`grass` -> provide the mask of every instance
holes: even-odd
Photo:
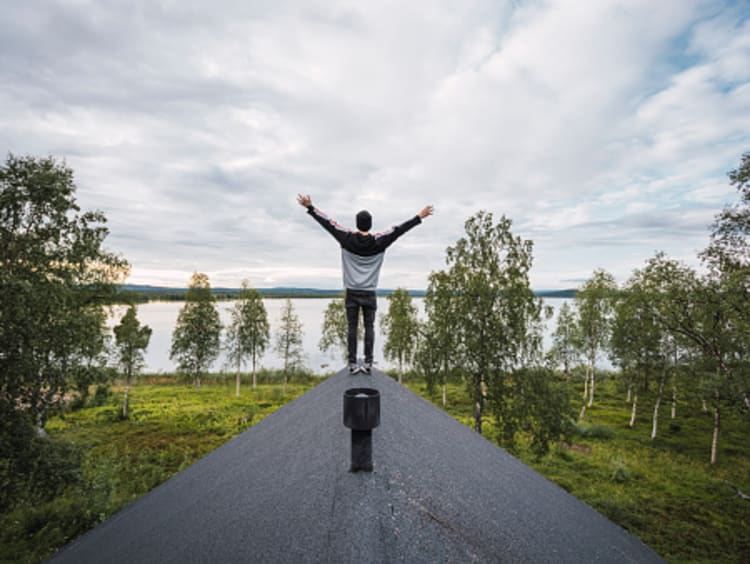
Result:
[[[599,382],[594,406],[587,409],[585,421],[578,423],[570,442],[558,444],[548,456],[538,459],[523,444],[514,454],[537,471],[638,537],[670,562],[750,562],[750,503],[737,497],[735,490],[724,481],[732,482],[745,493],[750,493],[750,422],[747,415],[725,408],[723,413],[718,465],[712,466],[709,461],[713,422],[712,414],[703,414],[699,398],[684,398],[678,404],[675,420],[670,417],[671,402],[661,402],[659,433],[654,441],[650,439],[654,392],[640,392],[638,415],[634,429],[628,428],[631,407],[614,379]],[[473,427],[473,406],[463,385],[449,385],[447,412],[463,423]],[[442,408],[440,394],[431,397],[423,383],[409,383],[412,389]],[[484,434],[492,441],[497,434],[491,416],[483,422]]]

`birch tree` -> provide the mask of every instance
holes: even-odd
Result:
[[[284,379],[283,384],[283,393],[286,394],[289,374],[297,369],[301,366],[303,358],[302,342],[303,340],[303,328],[298,316],[294,311],[294,307],[290,299],[286,299],[285,304],[282,309],[281,314],[275,336],[276,338],[275,350],[283,360],[284,365],[283,370]]]
[[[136,306],[131,305],[119,323],[113,330],[115,337],[115,344],[117,351],[118,364],[125,373],[126,381],[124,392],[122,411],[123,418],[128,418],[128,396],[132,379],[142,368],[144,364],[144,353],[148,346],[152,332],[150,327],[141,325],[137,317]]]
[[[738,336],[736,356],[747,362],[750,358],[750,278],[750,151],[741,156],[740,166],[728,174],[731,185],[738,191],[739,199],[736,203],[725,207],[716,217],[712,227],[710,244],[701,254],[702,260],[709,269],[709,277],[715,287],[720,287],[729,320]],[[731,381],[734,392],[740,396],[746,410],[750,410],[750,375],[746,369],[732,374]]]
[[[717,464],[723,401],[729,393],[743,390],[736,378],[738,368],[744,366],[745,359],[739,353],[743,350],[745,337],[733,323],[735,317],[732,293],[733,289],[722,286],[721,279],[710,277],[700,278],[691,268],[660,253],[647,262],[644,272],[650,279],[659,281],[658,287],[652,289],[652,298],[660,323],[676,337],[697,348],[702,354],[705,363],[713,377],[707,380],[711,390],[710,394],[714,409],[714,427],[711,446],[711,464]]]
[[[44,434],[44,426],[51,410],[62,402],[67,391],[77,384],[83,394],[92,378],[105,378],[105,361],[100,362],[105,345],[104,304],[116,295],[116,284],[123,281],[130,269],[126,261],[105,249],[104,242],[109,232],[104,214],[98,211],[82,211],[76,201],[76,189],[73,171],[53,158],[15,157],[11,153],[0,167],[0,420],[14,420],[18,405],[27,406],[28,413],[39,434]]]
[[[227,329],[225,344],[228,354],[228,360],[236,366],[236,382],[235,391],[236,397],[240,397],[240,379],[242,363],[249,359],[252,366],[252,390],[257,388],[257,362],[266,350],[270,337],[270,332],[267,314],[261,294],[255,289],[250,287],[246,279],[242,284],[238,299],[231,311],[231,321]]]
[[[569,381],[571,367],[578,362],[580,355],[580,338],[576,321],[575,313],[570,306],[568,302],[564,302],[559,310],[555,329],[552,335],[552,346],[548,354],[549,359],[555,366],[562,366],[565,380]]]
[[[578,316],[578,330],[581,340],[582,347],[587,360],[587,373],[585,381],[584,402],[579,417],[584,418],[586,407],[591,407],[594,401],[596,381],[595,377],[596,363],[599,352],[606,347],[610,332],[611,320],[617,287],[614,277],[609,273],[600,269],[594,271],[593,276],[577,291],[575,299]]]
[[[541,337],[539,333],[542,305],[530,288],[529,273],[532,263],[533,242],[511,234],[512,221],[504,216],[495,224],[491,212],[480,211],[465,222],[465,234],[455,245],[447,249],[447,273],[454,296],[454,318],[450,324],[456,336],[455,354],[467,376],[467,382],[474,404],[474,427],[477,432],[482,433],[482,422],[489,389],[494,395],[494,405],[501,411],[504,404],[502,397],[507,391],[506,378],[514,368],[540,351]]]
[[[389,305],[387,313],[380,318],[380,325],[385,338],[383,351],[386,359],[398,362],[398,380],[401,384],[403,380],[404,365],[411,363],[417,346],[419,331],[419,326],[416,308],[407,289],[397,288],[388,298]]]
[[[180,310],[172,336],[172,343],[170,353],[170,358],[177,361],[179,371],[193,377],[196,391],[200,391],[200,378],[210,367],[219,354],[220,348],[220,336],[222,328],[218,311],[211,290],[208,275],[196,272],[192,275],[186,296],[185,304]]]
[[[740,164],[738,168],[728,173],[730,183],[739,193],[739,202],[725,207],[715,218],[712,228],[710,244],[701,256],[704,261],[715,273],[740,272],[746,274],[750,266],[750,151],[742,155]]]
[[[455,349],[457,345],[457,339],[451,323],[455,318],[455,294],[451,286],[451,279],[445,271],[430,273],[425,300],[425,312],[428,320],[421,327],[421,333],[422,337],[419,342],[416,358],[417,363],[425,377],[428,389],[431,393],[436,384],[441,386],[443,408],[447,402],[447,384],[451,377],[456,371]]]
[[[630,429],[635,426],[638,408],[639,392],[646,387],[650,375],[658,370],[662,360],[660,345],[663,335],[663,330],[654,312],[652,300],[653,296],[647,291],[648,283],[637,270],[627,282],[619,296],[614,308],[614,315],[611,329],[610,348],[612,360],[620,366],[628,387],[628,402],[632,393],[631,417],[629,423]]]

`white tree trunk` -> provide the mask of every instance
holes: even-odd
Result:
[[[708,412],[707,404],[705,399],[703,399],[702,402],[702,412],[705,414],[709,413]]]
[[[48,435],[44,428],[46,412],[55,393],[52,388],[46,392],[42,392],[40,399],[32,400],[35,401],[37,408],[35,426],[35,433],[38,438],[46,438]]]
[[[200,392],[200,376],[196,376],[195,380],[196,390],[196,391]]]
[[[252,361],[253,365],[252,384],[253,390],[255,390],[257,386],[256,377],[256,358],[254,353],[253,355]]]
[[[584,402],[581,409],[581,410],[579,414],[579,420],[583,420],[584,416],[585,416],[586,406],[587,405],[585,401]]]
[[[127,420],[128,416],[128,397],[129,387],[127,384],[124,389],[123,401],[122,408],[122,418]]]
[[[239,359],[237,363],[236,382],[236,397],[239,398],[240,396],[240,362]]]
[[[37,424],[35,428],[35,432],[37,437],[40,438],[47,438],[48,435],[46,431],[43,426],[44,425],[38,424]]]
[[[590,407],[593,405],[595,388],[595,367],[592,359],[591,372],[591,377],[590,390],[588,406]]]
[[[132,371],[129,365],[126,370],[126,381],[124,389],[124,393],[122,411],[122,418],[127,420],[128,416],[128,394],[131,383],[132,375]]]
[[[584,380],[584,387],[583,398],[584,402],[585,402],[588,396],[588,390],[589,372],[589,368],[587,365]]]
[[[631,414],[631,416],[629,424],[629,428],[634,428],[636,420],[637,413],[638,393],[636,388],[633,399]]]
[[[720,429],[720,408],[719,401],[720,397],[717,389],[715,396],[714,415],[714,428],[712,440],[711,453],[711,464],[713,465],[717,464],[718,445]]]
[[[655,439],[657,434],[659,409],[663,394],[664,376],[660,379],[659,387],[654,407],[653,417],[652,421],[652,425],[651,440]]]
[[[442,405],[445,409],[446,406],[447,390],[447,385],[444,383],[442,386]]]
[[[677,390],[676,386],[677,385],[673,386],[672,395],[671,417],[671,419],[675,419],[676,417],[677,395]]]
[[[628,383],[627,394],[627,400],[626,398],[627,403],[630,403],[631,402],[632,394],[632,383]]]
[[[484,377],[482,376],[479,380],[479,389],[475,392],[476,396],[475,403],[475,410],[474,414],[475,422],[475,431],[482,435],[482,423],[483,405],[485,393],[485,386]]]

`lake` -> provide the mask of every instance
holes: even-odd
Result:
[[[169,357],[171,338],[178,314],[185,302],[170,301],[168,302],[150,302],[138,305],[138,318],[141,323],[149,326],[152,330],[151,340],[145,354],[145,373],[168,373],[176,371],[176,367]],[[322,373],[339,370],[346,364],[338,351],[321,352],[318,345],[321,336],[324,313],[331,299],[326,297],[313,299],[292,299],[292,304],[303,326],[304,365],[313,372]],[[264,299],[271,330],[271,345],[260,361],[259,366],[270,368],[282,368],[283,362],[273,350],[274,336],[285,300],[281,299]],[[393,367],[383,356],[383,346],[384,340],[379,328],[380,315],[387,311],[389,301],[384,297],[379,297],[374,357],[375,365],[382,370]],[[558,309],[567,299],[545,299],[545,303],[554,308],[554,318],[548,321],[544,340],[545,348],[549,347]],[[226,326],[230,321],[230,311],[235,301],[217,302],[222,323]],[[232,371],[234,367],[227,366],[226,355],[222,352],[211,368],[211,371],[227,370]],[[126,310],[125,306],[115,306],[109,325],[115,326]],[[423,298],[413,298],[420,319],[425,319]],[[357,355],[362,356],[362,344],[360,341]]]

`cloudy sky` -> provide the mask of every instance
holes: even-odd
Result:
[[[621,283],[657,249],[696,265],[695,254],[707,244],[709,223],[722,206],[737,199],[725,176],[750,148],[750,6],[746,1],[634,0],[338,2],[334,1],[31,1],[4,3],[0,28],[0,149],[5,153],[58,156],[75,171],[81,208],[104,210],[110,224],[108,246],[132,263],[131,283],[185,286],[193,270],[208,272],[213,286],[238,286],[245,277],[255,286],[341,287],[340,260],[336,244],[295,202],[296,193],[309,193],[318,207],[348,226],[359,209],[370,209],[377,230],[402,222],[431,202],[437,212],[388,251],[380,287],[425,288],[428,272],[444,267],[445,248],[462,236],[464,220],[481,208],[513,219],[515,233],[536,242],[532,285],[537,288],[574,288],[596,268],[609,269]]]

